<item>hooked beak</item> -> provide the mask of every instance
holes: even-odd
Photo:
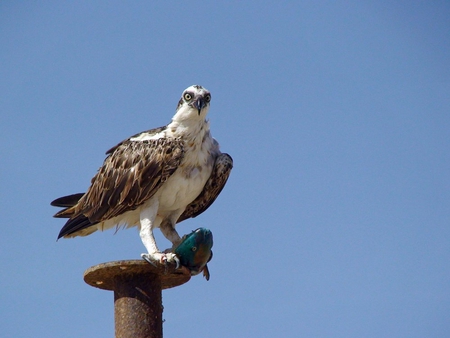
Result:
[[[199,116],[203,107],[204,108],[206,104],[205,99],[203,97],[198,97],[193,103],[193,105],[198,111]]]

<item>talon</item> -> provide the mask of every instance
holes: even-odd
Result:
[[[150,264],[156,267],[158,266],[151,260],[151,259],[149,254],[142,253],[141,256],[141,258],[148,262]]]
[[[177,269],[181,266],[179,258],[175,254],[171,252],[168,252],[163,254],[162,260],[164,260],[164,262],[161,262],[167,264],[167,262],[175,262],[176,264],[176,269]]]
[[[181,266],[179,258],[173,253],[172,252],[168,252],[166,253],[157,253],[151,254],[145,253],[141,254],[142,259],[143,259],[152,265],[156,267],[158,267],[157,263],[159,262],[161,264],[167,265],[167,263],[174,262],[176,263],[176,269],[177,269]]]
[[[181,265],[179,258],[175,255],[173,258],[176,263],[176,269],[180,269],[179,268]]]

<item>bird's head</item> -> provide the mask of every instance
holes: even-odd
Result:
[[[208,112],[210,104],[211,98],[210,92],[206,89],[199,85],[193,85],[184,90],[182,95],[178,104],[175,116],[177,120],[191,120],[204,119]]]

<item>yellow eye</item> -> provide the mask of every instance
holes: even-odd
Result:
[[[196,248],[195,246],[190,249],[194,252],[197,250],[197,246]]]
[[[192,99],[192,95],[190,93],[186,93],[184,94],[184,98],[186,101],[190,101]]]
[[[209,94],[205,96],[205,100],[206,102],[210,102],[211,98],[211,95]]]

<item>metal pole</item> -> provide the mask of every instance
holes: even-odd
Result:
[[[183,267],[175,271],[175,265],[162,265],[155,267],[142,260],[128,260],[104,263],[94,266],[86,270],[84,274],[84,279],[87,284],[97,288],[114,291],[115,334],[115,338],[162,338],[162,313],[163,309],[162,302],[162,290],[178,286],[188,282],[191,276],[189,270]]]

